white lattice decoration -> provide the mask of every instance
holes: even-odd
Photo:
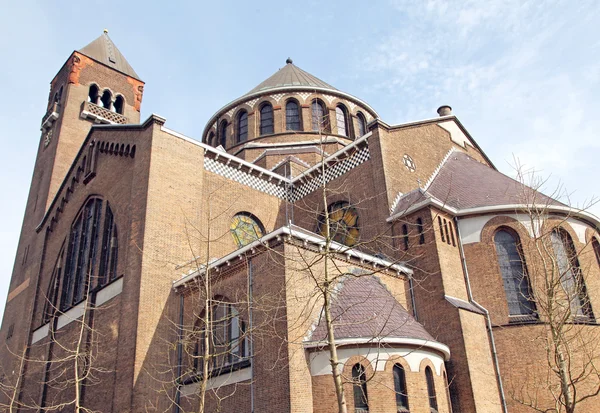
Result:
[[[330,104],[332,103],[335,98],[335,96],[329,95],[324,95],[326,94],[322,95],[329,103]]]
[[[252,109],[256,103],[259,99],[257,98],[255,99],[254,99],[250,101],[246,102],[246,104],[250,106]]]
[[[298,93],[298,97],[299,96],[304,100],[302,101],[306,101],[306,99],[313,93],[304,92],[300,92],[302,93]]]
[[[354,153],[349,157],[342,160],[327,168],[325,172],[325,179],[319,175],[296,187],[294,187],[290,199],[292,203],[311,193],[323,184],[323,181],[327,183],[339,177],[370,159],[370,153],[368,147],[366,146]]]
[[[287,192],[285,186],[275,182],[271,182],[267,179],[261,178],[253,175],[238,168],[227,165],[217,160],[205,156],[204,161],[204,169],[245,185],[257,190],[277,197],[282,199],[286,199]]]
[[[270,97],[272,98],[278,103],[279,101],[285,94],[280,93],[280,94],[271,95]]]

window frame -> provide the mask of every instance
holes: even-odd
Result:
[[[236,132],[236,144],[242,143],[248,141],[248,113],[245,109],[241,109],[238,113],[236,117],[236,125],[237,123]]]
[[[327,107],[323,101],[319,99],[314,99],[311,103],[311,130],[314,132],[329,133],[330,131],[329,113]],[[322,111],[322,114],[318,113]]]
[[[425,366],[425,374],[427,389],[429,403],[430,413],[437,413],[439,408],[438,407],[437,397],[435,387],[435,382],[432,370],[430,366]]]
[[[365,115],[361,112],[359,110],[356,114],[358,125],[358,131],[357,138],[364,136],[367,132],[367,124]]]
[[[259,110],[260,121],[259,126],[259,132],[260,136],[267,135],[275,133],[274,113],[273,106],[270,102],[265,102],[260,105]],[[269,115],[262,112],[269,107],[270,113],[270,118],[265,116]]]
[[[335,109],[336,115],[336,124],[337,134],[351,139],[351,125],[349,121],[348,110],[342,103],[337,104]]]
[[[393,366],[392,371],[394,386],[394,390],[396,398],[396,408],[398,413],[408,413],[410,409],[408,394],[408,390],[406,380],[406,372],[403,366],[399,363],[395,363]]]
[[[368,394],[366,374],[366,369],[361,363],[357,363],[352,366],[352,377],[353,393],[354,407],[355,413],[369,412]]]
[[[286,111],[286,131],[302,131],[303,129],[301,111],[301,107],[299,103],[296,99],[291,98],[286,101],[285,109]],[[295,112],[297,114],[290,114],[290,109],[287,107],[291,104],[296,105]],[[289,127],[296,123],[297,122],[297,128]],[[297,121],[289,121],[292,118],[297,118]]]

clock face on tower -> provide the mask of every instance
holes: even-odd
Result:
[[[345,201],[340,201],[332,204],[327,208],[329,221],[329,236],[335,241],[348,246],[352,246],[356,244],[359,238],[358,215],[355,208]],[[326,218],[324,212],[319,218],[318,233],[325,237],[327,236]]]

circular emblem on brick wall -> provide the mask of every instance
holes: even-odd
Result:
[[[408,154],[404,154],[403,158],[403,162],[406,167],[409,171],[414,172],[416,169],[416,165],[414,161]]]

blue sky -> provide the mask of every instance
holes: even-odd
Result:
[[[142,106],[142,120],[153,112],[165,117],[169,128],[199,139],[206,121],[221,106],[251,89],[284,65],[289,55],[296,65],[338,88],[368,102],[389,125],[434,117],[438,106],[448,104],[499,169],[514,177],[515,160],[549,178],[546,191],[550,194],[559,183],[567,189],[571,205],[581,206],[600,194],[596,177],[600,175],[600,98],[600,2],[592,1],[435,0],[258,2],[144,1],[34,1],[4,2],[0,32],[0,92],[1,189],[5,200],[0,205],[0,308],[4,305],[40,133],[39,124],[44,113],[51,79],[74,49],[79,49],[100,35],[104,28],[146,84]],[[600,205],[593,205],[589,210],[600,216]]]

